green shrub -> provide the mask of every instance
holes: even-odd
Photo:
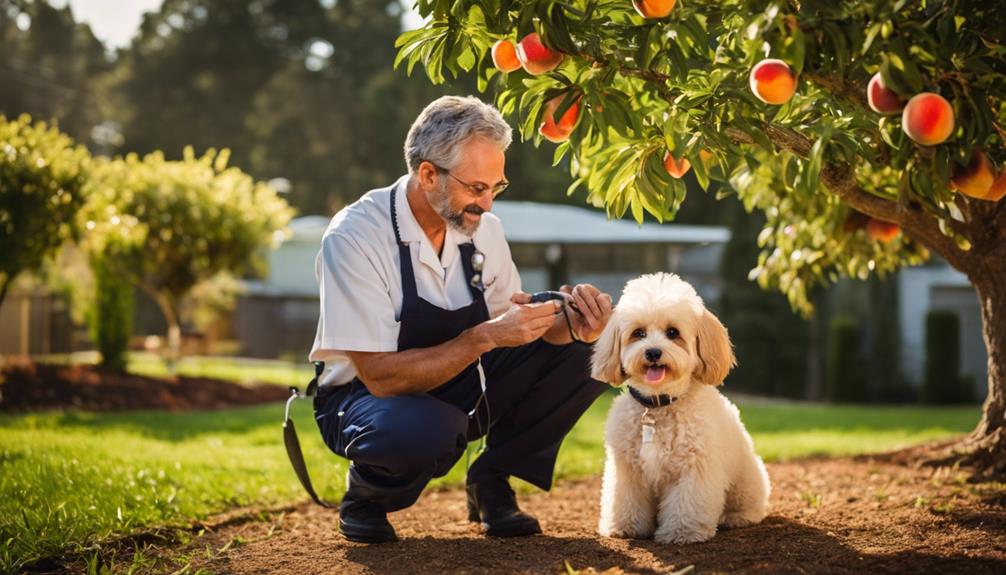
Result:
[[[69,137],[43,122],[33,123],[27,114],[11,122],[0,114],[0,247],[0,303],[13,279],[23,271],[34,271],[66,241],[77,233],[73,218],[84,203],[83,188],[87,179],[90,156],[85,148],[75,145]]]
[[[825,364],[825,383],[828,399],[837,402],[864,402],[868,400],[866,380],[862,371],[862,359],[859,351],[860,329],[856,320],[848,316],[837,315],[829,322]]]
[[[96,342],[102,358],[100,363],[104,367],[120,371],[126,371],[126,353],[132,332],[134,299],[133,294],[133,286],[118,273],[105,258],[95,256],[91,261],[91,267],[95,277],[95,293],[89,320],[92,339]]]
[[[960,376],[960,323],[957,314],[950,310],[931,310],[926,318],[925,351],[926,349],[924,376],[921,392],[921,399],[924,403],[935,404],[945,404],[966,403],[974,400],[971,386]]]

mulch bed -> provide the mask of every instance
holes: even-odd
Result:
[[[22,412],[69,408],[93,411],[109,411],[151,409],[174,411],[222,409],[285,400],[290,392],[282,386],[267,384],[244,385],[210,378],[192,377],[155,378],[104,370],[91,365],[53,365],[28,362],[9,362],[0,369],[0,412]]]
[[[415,506],[390,516],[402,541],[372,546],[346,542],[337,532],[337,513],[307,503],[280,512],[243,514],[248,519],[235,521],[233,516],[203,525],[206,531],[183,544],[162,542],[146,549],[144,556],[156,558],[156,564],[137,572],[203,572],[238,574],[372,573],[389,574],[436,573],[566,573],[569,568],[584,573],[670,573],[682,570],[698,573],[829,573],[861,575],[867,573],[964,573],[971,575],[1006,573],[1006,511],[1003,484],[969,484],[960,471],[894,463],[888,458],[806,460],[768,465],[773,484],[771,515],[760,525],[721,532],[708,542],[689,545],[662,545],[649,540],[605,539],[596,534],[600,478],[560,483],[550,492],[521,497],[522,507],[540,518],[545,535],[511,540],[486,539],[465,517],[464,493],[459,489],[426,492]],[[112,563],[112,572],[124,572],[130,567],[129,548],[122,547]],[[66,564],[63,569],[72,573],[77,564]]]

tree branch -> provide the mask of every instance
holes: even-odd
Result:
[[[856,182],[852,167],[844,163],[828,163],[821,167],[820,180],[828,190],[852,207],[872,217],[899,224],[908,236],[940,254],[959,271],[965,272],[968,265],[968,254],[959,248],[953,240],[945,236],[939,229],[935,219],[918,206],[883,199],[865,191]],[[812,140],[790,128],[766,122],[762,127],[769,140],[778,147],[803,158],[807,158],[813,145]],[[737,143],[755,144],[754,139],[742,131],[734,128],[727,128],[727,135]]]
[[[940,254],[955,268],[965,273],[970,261],[969,253],[960,249],[954,241],[941,232],[935,219],[917,204],[886,200],[869,193],[860,187],[856,181],[852,167],[844,163],[822,164],[819,178],[827,189],[852,207],[872,217],[899,224],[908,236]],[[813,141],[793,129],[767,122],[762,127],[771,142],[780,148],[791,152],[803,158],[807,158],[813,145]],[[673,101],[673,94],[667,85],[670,77],[656,72],[613,63],[602,57],[584,52],[580,54],[604,66],[614,66],[624,75],[638,77],[653,85],[662,96],[669,101]],[[849,86],[838,77],[807,73],[806,78],[824,88],[851,100],[860,106],[866,107],[865,91],[856,86]],[[737,143],[756,144],[753,138],[742,131],[734,128],[727,128],[726,134]],[[960,231],[971,231],[975,228],[973,223],[969,229]]]

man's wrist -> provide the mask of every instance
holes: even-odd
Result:
[[[491,333],[490,326],[483,322],[465,331],[465,333],[471,341],[471,345],[478,351],[479,356],[497,347]]]

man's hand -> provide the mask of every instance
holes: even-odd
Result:
[[[513,347],[527,344],[541,337],[553,324],[555,315],[561,306],[561,302],[551,301],[540,303],[526,303],[531,299],[529,294],[517,293],[510,299],[514,304],[505,313],[485,323],[490,336],[497,347]]]
[[[569,294],[579,313],[568,309],[569,318],[574,332],[581,341],[588,343],[593,343],[599,338],[612,313],[612,299],[610,295],[602,292],[592,285],[588,284],[579,284],[575,286],[563,285],[559,291]]]

